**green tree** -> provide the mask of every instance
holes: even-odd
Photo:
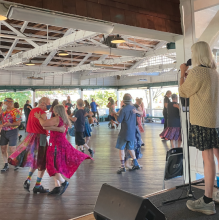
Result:
[[[95,102],[102,108],[105,108],[107,105],[109,101],[108,100],[109,97],[112,97],[116,103],[117,99],[117,96],[115,92],[113,91],[100,90],[98,91],[94,91],[92,95],[88,96],[89,95],[84,95],[84,100],[86,100],[90,103],[92,98],[94,98]],[[121,92],[120,95],[120,99],[121,99],[123,95]]]
[[[0,93],[0,101],[3,102],[5,98],[11,98],[15,101],[13,102],[18,102],[21,108],[23,108],[24,104],[26,104],[26,100],[30,100],[31,102],[32,96],[32,95],[30,91],[26,91],[22,92],[10,92]]]

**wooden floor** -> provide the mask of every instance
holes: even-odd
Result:
[[[8,172],[1,174],[0,181],[0,220],[24,220],[29,219],[33,220],[44,219],[66,220],[92,212],[102,184],[106,183],[127,191],[141,196],[156,192],[162,189],[162,185],[166,151],[170,148],[170,143],[165,141],[161,141],[158,134],[163,130],[163,125],[159,124],[145,124],[145,133],[141,135],[146,145],[142,148],[143,158],[139,161],[144,169],[132,172],[127,172],[121,175],[115,174],[120,164],[118,151],[115,146],[119,130],[112,130],[108,129],[106,121],[98,127],[93,128],[93,134],[89,145],[96,151],[94,161],[88,160],[83,163],[73,177],[69,180],[70,184],[66,192],[61,196],[34,195],[32,192],[28,193],[24,190],[22,185],[28,174],[28,168],[21,168],[17,171],[14,171],[12,165]],[[51,190],[54,186],[53,180],[46,173],[41,184]],[[169,188],[182,183],[182,178],[177,178],[166,183],[166,187]],[[32,179],[31,189],[34,185],[36,180],[36,172]],[[70,142],[74,145],[74,138],[69,138]],[[2,165],[2,158],[0,162]]]

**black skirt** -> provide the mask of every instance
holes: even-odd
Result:
[[[215,148],[219,148],[219,138],[218,136],[219,132],[219,128],[208,128],[200,126],[194,125],[190,125],[189,136],[189,146],[193,146],[202,151],[209,149]]]

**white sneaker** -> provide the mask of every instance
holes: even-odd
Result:
[[[213,201],[216,201],[214,202],[219,203],[219,191],[215,191],[217,192],[213,192],[213,198],[212,196]]]
[[[215,205],[215,203],[213,201],[208,204],[205,203],[203,199],[203,197],[202,197],[199,199],[194,201],[190,200],[188,200],[186,204],[189,210],[190,209],[192,211],[199,212],[203,213],[207,215],[211,215],[216,214]]]

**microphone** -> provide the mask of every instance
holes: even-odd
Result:
[[[186,64],[186,66],[191,66],[192,65],[192,61],[193,60],[189,59]]]

